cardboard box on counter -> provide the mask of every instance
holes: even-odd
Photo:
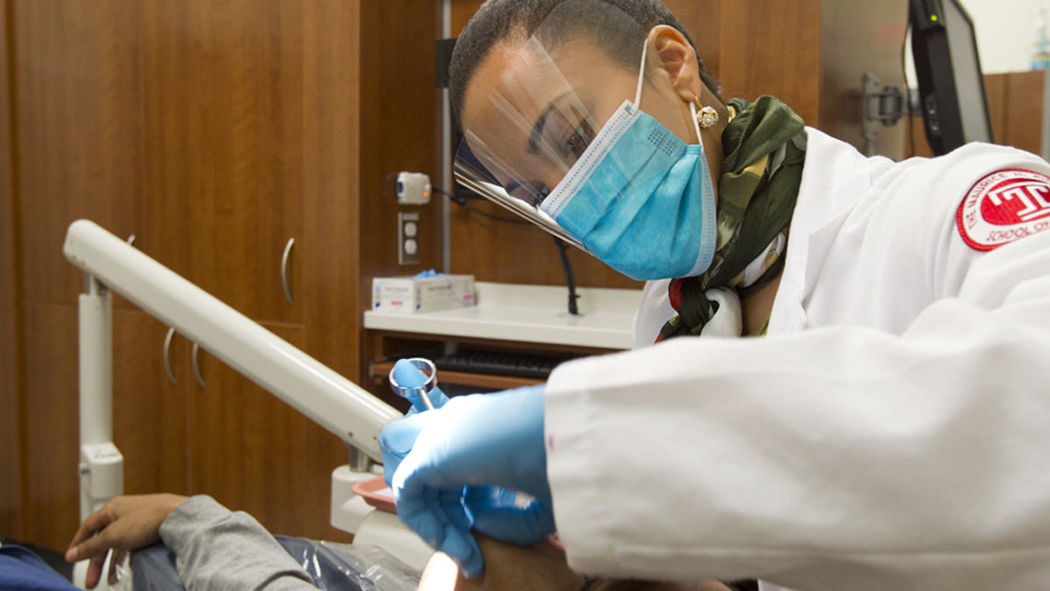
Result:
[[[428,277],[389,277],[373,279],[373,301],[372,310],[389,313],[420,313],[455,308],[475,306],[474,275],[437,275]]]

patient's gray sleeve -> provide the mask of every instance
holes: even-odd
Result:
[[[253,517],[243,512],[231,512],[209,496],[202,495],[189,498],[177,507],[161,525],[159,532],[163,543],[175,553],[178,573],[188,591],[265,589],[266,591],[316,589],[310,577],[271,535]]]

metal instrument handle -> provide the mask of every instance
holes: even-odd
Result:
[[[407,398],[407,393],[412,392],[418,392],[420,398],[427,410],[434,410],[434,406],[429,396],[429,391],[437,386],[437,372],[435,364],[429,359],[423,358],[411,358],[407,360],[427,375],[427,379],[421,386],[409,387],[400,385],[395,378],[393,367],[388,376],[391,387],[395,394]]]
[[[191,353],[192,368],[195,378],[201,389],[205,389],[206,385],[201,373],[200,372],[198,360],[199,344],[195,342],[193,345]]]
[[[170,360],[171,346],[175,334],[175,330],[172,326],[168,331],[164,341],[163,350],[163,360],[164,368],[169,380],[173,385],[177,385],[177,380],[172,369]]]
[[[290,305],[294,306],[294,300],[292,296],[288,281],[287,272],[288,263],[294,243],[294,238],[290,238],[287,243],[284,250],[281,263],[281,275],[282,285],[286,298]]]

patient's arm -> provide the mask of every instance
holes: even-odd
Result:
[[[215,589],[225,591],[233,589],[317,590],[309,576],[283,548],[255,519],[243,512],[231,512],[208,496],[183,497],[175,495],[128,495],[116,497],[85,521],[75,535],[66,556],[69,562],[91,558],[86,581],[89,590],[100,580],[103,562],[109,549],[118,553],[112,564],[119,564],[122,554],[161,540],[175,553],[179,576],[187,588],[203,590]],[[115,570],[109,574],[113,583]]]
[[[231,512],[209,496],[197,495],[181,503],[161,524],[158,534],[165,545],[175,553],[178,575],[187,589],[225,591],[240,589],[287,591],[317,591],[313,581],[299,563],[251,516],[241,511]]]
[[[441,553],[435,554],[424,570],[419,588],[420,591],[483,591],[494,590],[517,591],[581,591],[589,580],[569,570],[564,552],[547,541],[526,548],[504,543],[477,534],[478,541],[485,563],[485,570],[480,578],[468,580],[462,576],[451,558]],[[730,591],[727,587],[715,581],[688,583],[666,583],[620,580],[598,580],[586,588],[590,591]]]

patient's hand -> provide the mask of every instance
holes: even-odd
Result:
[[[65,557],[69,563],[91,558],[85,581],[87,588],[94,588],[100,580],[107,551],[111,549],[115,550],[109,575],[111,582],[114,578],[116,566],[121,563],[127,552],[159,541],[159,527],[173,510],[188,497],[166,494],[117,496],[84,521],[74,536]]]
[[[587,582],[584,577],[569,570],[564,552],[546,540],[530,547],[521,547],[501,542],[475,534],[484,559],[485,569],[481,577],[474,579],[467,579],[462,576],[454,562],[446,555],[437,552],[426,566],[419,587],[419,591],[481,591],[492,590],[515,591],[547,590],[554,591],[579,591]],[[589,587],[589,591],[728,591],[727,587],[715,581],[691,583],[664,583],[617,580],[599,580]]]

